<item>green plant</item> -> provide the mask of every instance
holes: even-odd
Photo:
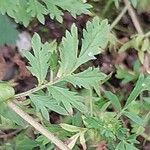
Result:
[[[60,148],[64,150],[75,149],[95,149],[95,145],[99,145],[101,141],[107,141],[107,147],[111,150],[137,150],[136,144],[138,144],[137,137],[141,135],[149,140],[149,136],[145,132],[145,127],[148,125],[150,114],[149,110],[150,106],[149,102],[150,80],[150,76],[139,71],[140,65],[139,61],[135,62],[132,71],[125,70],[121,64],[117,69],[116,77],[124,83],[135,82],[134,88],[128,96],[127,99],[118,92],[115,93],[103,88],[102,84],[109,85],[108,81],[111,76],[101,72],[99,68],[91,67],[83,67],[86,63],[95,59],[95,56],[101,53],[112,44],[116,46],[118,41],[112,31],[127,10],[132,11],[130,3],[125,0],[126,5],[122,12],[110,26],[107,19],[102,20],[98,17],[94,17],[89,21],[86,24],[81,41],[79,41],[78,32],[78,28],[74,23],[66,33],[59,44],[55,41],[43,43],[39,34],[35,33],[32,38],[32,51],[23,50],[22,53],[28,62],[28,69],[37,80],[37,84],[33,89],[16,95],[11,83],[4,82],[0,82],[0,130],[12,128],[19,132],[13,140],[8,140],[0,145],[0,149],[27,149],[31,150],[35,148],[43,150]],[[35,0],[21,0],[9,1],[1,0],[0,11],[3,15],[6,14],[15,19],[16,22],[20,22],[27,26],[32,18],[37,18],[43,25],[45,20],[43,16],[49,14],[52,19],[62,22],[63,9],[69,11],[74,17],[82,13],[89,14],[90,5],[80,0],[75,1],[71,0],[45,0],[41,1]],[[140,52],[148,51],[149,45],[148,34],[140,33],[121,47],[120,52],[132,47],[138,50],[140,61],[144,62]],[[50,123],[50,112],[55,112],[61,117],[59,125]],[[35,140],[30,139],[27,133],[33,131],[32,126],[37,130],[34,130]],[[133,21],[138,32],[143,32],[137,24],[137,20]],[[131,0],[132,4],[135,8],[138,4],[138,0]],[[129,130],[126,124],[125,119],[129,122],[132,128]],[[119,1],[113,0],[118,8],[119,6]],[[81,67],[83,70],[79,71]]]

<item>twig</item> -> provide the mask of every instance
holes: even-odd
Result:
[[[118,23],[121,19],[128,9],[128,5],[126,6],[125,6],[123,10],[121,12],[113,22],[114,23],[112,23],[110,28],[113,29]]]
[[[60,140],[49,131],[42,126],[41,124],[34,120],[34,118],[33,118],[19,108],[14,102],[8,101],[7,105],[21,117],[28,123],[32,126],[43,135],[45,136],[51,141],[59,148],[62,150],[70,150],[67,145],[66,145]]]
[[[136,29],[139,34],[144,34],[141,26],[139,22],[135,12],[133,8],[128,0],[124,0],[125,5],[128,7],[128,11],[134,25]]]

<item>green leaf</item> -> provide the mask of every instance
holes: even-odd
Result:
[[[5,15],[1,15],[0,13],[0,46],[4,45],[5,44],[16,44],[16,41],[18,37],[18,32],[15,27],[15,24],[9,20],[9,18]]]
[[[97,129],[101,129],[103,125],[103,124],[99,119],[95,117],[96,118],[92,117],[86,117],[88,118],[84,118],[84,122],[87,127],[90,128]]]
[[[60,51],[61,62],[60,63],[60,69],[58,73],[58,76],[65,76],[70,74],[75,71],[78,67],[86,62],[95,58],[94,55],[96,55],[100,53],[103,48],[105,48],[108,42],[109,36],[109,27],[108,22],[107,20],[99,21],[101,20],[97,17],[95,17],[92,22],[88,22],[86,28],[83,32],[82,46],[79,55],[78,54],[78,41],[77,28],[74,24],[71,28],[71,32],[66,31],[66,38],[63,38],[62,42],[62,46],[59,51]]]
[[[95,59],[94,55],[101,53],[102,49],[104,49],[107,45],[109,37],[110,27],[108,24],[108,20],[99,21],[101,20],[97,17],[95,17],[92,22],[88,22],[86,25],[86,29],[83,30],[83,37],[81,51],[79,55],[79,57],[77,63],[77,67],[86,62],[92,59]]]
[[[10,0],[5,1],[7,0],[0,0],[0,12],[3,16],[6,12],[10,17],[16,9],[19,4],[19,0],[12,0],[14,1]]]
[[[150,76],[147,76],[146,79],[142,73],[139,77],[138,81],[137,81],[136,85],[132,91],[129,97],[128,98],[126,103],[124,109],[127,109],[128,105],[132,103],[131,102],[135,100],[141,92],[146,90],[150,90]]]
[[[79,127],[67,124],[63,123],[61,123],[60,126],[65,130],[71,132],[79,132],[83,130],[84,128]]]
[[[75,0],[44,0],[40,1],[36,0],[6,0],[1,0],[0,3],[0,13],[4,15],[6,13],[11,17],[15,19],[15,21],[23,23],[26,27],[28,25],[32,18],[32,17],[36,17],[43,25],[45,21],[44,15],[45,15],[49,14],[52,19],[56,18],[58,21],[62,23],[63,19],[62,20],[63,10],[67,10],[68,11],[75,17],[77,16],[75,15],[81,15],[82,13],[86,14],[90,14],[89,8],[93,7],[89,4],[85,3],[81,0],[73,1]]]
[[[97,88],[99,91],[99,87],[100,81],[104,80],[106,77],[106,75],[104,73],[100,72],[101,71],[97,68],[91,69],[93,68],[88,68],[88,69],[80,73],[70,75],[65,78],[65,80],[71,83],[75,86],[79,86],[80,88],[83,87],[87,89],[93,88],[93,86],[96,91],[97,91]]]
[[[144,126],[144,122],[143,119],[142,119],[136,114],[132,112],[127,112],[125,111],[122,113],[134,122],[141,126]]]
[[[106,91],[105,94],[107,98],[111,101],[115,108],[119,110],[120,112],[121,110],[121,105],[119,100],[117,96],[111,92],[110,91]]]
[[[75,0],[62,0],[64,1],[60,0],[43,0],[46,5],[51,18],[53,19],[55,18],[60,22],[62,23],[63,19],[62,18],[63,13],[61,9],[69,11],[72,15],[72,16],[76,17],[76,15],[79,15],[83,13],[86,14],[90,14],[90,11],[87,9],[89,9],[93,6],[89,5],[91,4],[83,3],[83,1],[79,0],[73,1]]]
[[[52,97],[63,104],[63,105],[67,111],[68,113],[72,115],[73,113],[73,108],[75,108],[83,113],[87,113],[87,109],[85,105],[82,102],[83,98],[82,100],[82,97],[77,95],[77,93],[69,91],[69,90],[59,87],[55,86],[50,86],[49,88],[48,86],[49,93],[52,94]]]
[[[63,13],[55,3],[55,1],[51,0],[44,0],[45,5],[46,3],[47,9],[47,10],[51,18],[52,19],[57,18],[55,19],[62,23],[63,21],[63,17],[62,19]]]
[[[67,31],[66,32],[66,36],[62,41],[62,45],[59,50],[60,50],[60,56],[61,60],[59,73],[58,73],[59,75],[58,76],[70,74],[74,68],[74,67],[76,64],[77,59],[78,45],[78,41],[77,28],[74,23],[71,28],[71,32]]]
[[[38,34],[36,33],[35,33],[32,39],[32,46],[34,54],[34,55],[30,52],[26,50],[22,51],[24,55],[29,61],[29,64],[32,66],[28,67],[28,68],[34,76],[36,76],[38,80],[39,84],[42,84],[45,80],[49,66],[49,57],[50,59],[49,49],[47,47],[47,43],[44,44],[44,46],[41,42],[41,40]]]
[[[144,81],[144,76],[142,73],[139,77],[138,81],[137,81],[136,85],[132,91],[129,97],[128,98],[126,103],[125,106],[126,107],[133,101],[136,99],[143,89],[144,87],[143,88],[144,83],[143,85]]]
[[[12,88],[8,83],[0,82],[0,102],[2,102],[9,100],[9,99],[14,97],[15,93],[14,88],[13,90],[13,86]],[[0,104],[1,106],[1,103]]]
[[[36,0],[29,0],[28,5],[27,12],[31,14],[32,17],[37,17],[37,18],[43,25],[45,22],[44,14],[45,16],[47,14],[47,10],[44,5],[43,5],[39,2]]]
[[[53,99],[49,96],[45,96],[32,94],[31,96],[30,94],[30,98],[31,100],[35,106],[37,111],[42,113],[43,117],[47,120],[49,120],[49,113],[48,109],[56,112],[62,115],[68,115],[67,111],[56,102],[57,101]]]
[[[25,0],[20,0],[20,4],[17,6],[15,10],[11,16],[13,18],[14,18],[17,23],[23,23],[23,24],[26,28],[27,26],[30,22],[32,18],[32,16],[26,11],[28,7],[27,1]]]

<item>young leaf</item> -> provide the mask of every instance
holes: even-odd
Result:
[[[121,105],[119,100],[117,96],[111,92],[110,91],[106,91],[105,94],[107,98],[111,101],[115,108],[119,110],[120,112],[121,110]]]
[[[51,18],[53,19],[55,18],[60,22],[62,23],[63,19],[62,18],[63,13],[61,9],[60,11],[60,8],[64,10],[65,10],[69,11],[72,15],[72,16],[76,17],[76,15],[79,15],[83,13],[86,14],[90,14],[90,11],[87,9],[90,9],[92,6],[89,4],[84,3],[81,1],[75,0],[77,1],[73,0],[62,0],[64,1],[60,0],[43,0],[46,5]]]
[[[48,14],[47,13],[47,11],[44,5],[43,5],[39,2],[36,0],[29,0],[28,4],[27,13],[30,13],[32,17],[37,17],[39,21],[43,24],[45,23],[45,20],[44,15]]]
[[[141,126],[145,125],[144,124],[144,121],[136,114],[132,112],[130,112],[124,111],[123,114],[136,123]]]
[[[71,83],[75,86],[83,87],[87,89],[89,89],[95,87],[96,90],[96,87],[94,86],[99,85],[100,81],[104,80],[106,77],[106,75],[104,73],[100,72],[100,70],[96,68],[92,69],[93,68],[88,68],[88,69],[80,73],[74,74],[68,76],[63,80],[65,80]]]
[[[41,42],[41,40],[38,34],[36,33],[35,33],[32,39],[32,46],[34,54],[33,56],[29,51],[26,50],[22,51],[25,57],[28,59],[31,66],[29,67],[28,68],[34,76],[36,76],[38,80],[39,84],[41,84],[45,81],[45,77],[46,77],[49,66],[48,61],[49,63],[49,58],[50,58],[48,49],[45,43],[44,46]]]
[[[60,87],[54,86],[50,86],[49,88],[48,86],[49,93],[51,93],[54,99],[55,99],[62,103],[65,108],[68,112],[69,114],[73,114],[73,108],[75,108],[80,111],[84,113],[87,113],[87,109],[85,105],[82,102],[82,97],[77,95],[75,92],[72,92],[66,89]]]
[[[35,106],[37,111],[40,111],[45,119],[48,120],[49,120],[49,113],[48,109],[58,113],[62,115],[68,115],[67,111],[62,107],[60,105],[59,106],[55,100],[48,96],[36,95],[35,94],[33,95],[34,94],[30,95],[30,98],[33,103]]]

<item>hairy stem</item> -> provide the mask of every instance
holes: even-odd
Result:
[[[33,118],[23,111],[13,102],[9,101],[7,104],[9,107],[10,108],[14,111],[28,123],[32,126],[43,135],[45,136],[51,141],[59,148],[62,150],[70,150],[67,145],[66,145],[60,140],[49,131],[42,126],[41,124],[34,120],[34,118]]]

